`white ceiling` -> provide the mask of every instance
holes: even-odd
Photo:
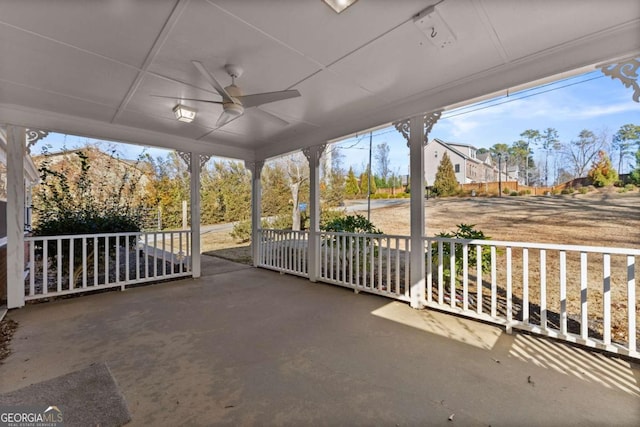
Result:
[[[458,41],[445,49],[433,46],[414,24],[412,18],[437,0],[360,0],[339,16],[319,0],[105,0],[98,2],[82,0],[3,0],[0,4],[0,122],[79,135],[153,145],[250,160],[261,159],[325,141],[559,73],[640,54],[640,2],[636,0],[444,0],[436,8]],[[303,96],[259,107],[290,122],[284,127],[259,110],[247,109],[245,116],[217,130],[215,126],[221,106],[184,101],[199,111],[196,120],[189,124],[176,121],[171,110],[180,98],[221,99],[192,66],[191,60],[201,61],[224,85],[231,83],[222,66],[230,62],[242,66],[245,74],[236,81],[246,94],[298,88]],[[169,95],[176,99],[155,98],[152,94]]]

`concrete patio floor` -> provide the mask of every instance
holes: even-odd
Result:
[[[0,367],[0,393],[82,369],[97,361],[106,361],[128,403],[134,425],[393,425],[477,425],[481,426],[574,425],[638,425],[640,421],[640,366],[629,362],[528,335],[506,335],[500,328],[426,310],[415,311],[405,304],[336,287],[204,256],[202,279],[192,279],[29,306],[7,314],[20,324],[11,344],[12,353]]]

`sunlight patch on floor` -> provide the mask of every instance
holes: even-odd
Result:
[[[531,363],[544,368],[551,369],[564,374],[576,377],[582,380],[599,384],[611,389],[616,389],[635,396],[640,396],[640,387],[634,375],[631,363],[624,360],[585,350],[569,345],[530,335],[518,334],[515,338],[509,354],[523,361]]]
[[[392,302],[372,312],[373,315],[409,326],[434,334],[480,348],[489,350],[493,348],[498,339],[503,333],[501,329],[497,327],[429,310],[416,310],[403,303],[397,302]]]

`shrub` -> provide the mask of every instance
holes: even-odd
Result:
[[[502,193],[506,195],[510,194],[511,192],[511,190],[507,188],[506,188],[502,190]]]
[[[603,151],[599,151],[597,157],[588,173],[588,176],[596,187],[603,187],[615,183],[618,179],[618,174],[611,164],[611,162],[607,154]]]
[[[475,224],[458,224],[456,230],[450,233],[442,232],[435,236],[452,239],[471,240],[488,240],[492,239],[481,231],[474,228]],[[450,244],[445,242],[442,246],[443,268],[445,284],[449,282],[451,277],[450,264],[447,260],[450,258],[451,250]],[[458,278],[463,272],[463,252],[464,248],[462,244],[455,244],[455,274]],[[491,253],[489,247],[484,246],[482,250],[480,263],[483,272],[488,272],[491,267]],[[476,266],[478,262],[475,248],[468,248],[468,268]],[[431,247],[432,260],[437,266],[438,262],[438,245],[435,241]]]
[[[518,196],[518,192],[516,191],[512,191],[508,194],[511,196]]]
[[[233,227],[232,231],[230,232],[230,236],[235,239],[239,243],[243,243],[251,241],[252,233],[252,227],[251,220],[243,220],[245,221],[240,221],[236,223]]]
[[[580,189],[578,190],[580,194],[585,194],[589,192],[589,189],[586,187],[580,187],[582,188],[578,188]]]

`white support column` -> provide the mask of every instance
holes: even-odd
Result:
[[[7,232],[7,308],[17,308],[25,305],[24,279],[25,266],[24,227],[25,188],[24,173],[24,162],[26,141],[25,128],[12,126],[7,127]]]
[[[425,262],[423,246],[424,225],[425,221],[424,200],[424,135],[423,131],[424,119],[422,115],[409,118],[410,174],[410,263],[411,267],[410,274],[410,284],[411,308],[421,308],[420,302],[425,293]]]
[[[190,192],[191,208],[190,212],[191,216],[192,250],[192,278],[199,278],[201,275],[201,270],[200,215],[201,204],[200,201],[200,182],[201,160],[199,153],[191,152],[189,166],[190,174]]]
[[[306,156],[309,163],[309,182],[310,186],[309,205],[308,207],[310,224],[309,228],[308,267],[309,281],[316,282],[320,274],[320,231],[319,227],[320,219],[320,199],[319,194],[320,172],[320,159],[324,150],[326,145],[313,146],[303,150],[304,155]]]
[[[407,140],[410,151],[410,264],[410,282],[411,306],[415,308],[421,308],[425,293],[425,263],[424,238],[425,233],[424,184],[424,147],[431,129],[439,119],[442,111],[436,111],[426,114],[412,117],[407,120],[398,121],[393,123],[395,127]]]
[[[260,254],[260,235],[262,211],[261,208],[261,173],[265,162],[260,161],[260,162],[245,163],[252,175],[252,195],[251,199],[252,207],[251,224],[252,222],[251,245],[253,265],[257,268]]]

